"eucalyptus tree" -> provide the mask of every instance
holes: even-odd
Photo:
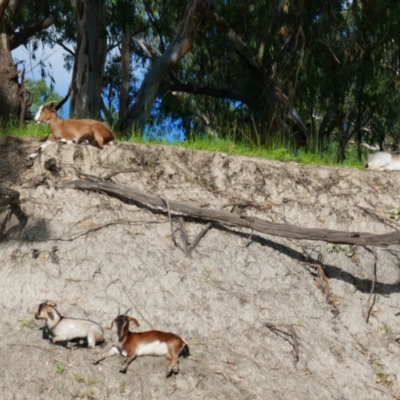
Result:
[[[107,45],[106,24],[106,5],[104,1],[100,0],[73,0],[72,3],[75,13],[76,35],[75,57],[70,92],[71,98],[70,115],[75,118],[97,118],[100,116],[101,104],[101,95],[106,56]]]
[[[225,136],[234,132],[238,140],[247,137],[256,142],[266,143],[269,136],[278,131],[289,134],[291,127],[295,127],[297,142],[303,140],[308,131],[296,110],[291,99],[281,88],[288,74],[286,70],[292,71],[299,57],[296,53],[303,43],[299,38],[299,23],[292,17],[300,12],[289,14],[287,3],[278,0],[241,2],[203,2],[192,0],[188,3],[180,25],[174,21],[171,12],[152,2],[145,2],[150,21],[158,38],[151,45],[146,46],[144,51],[150,59],[151,67],[145,77],[135,102],[130,109],[129,118],[137,122],[150,111],[158,89],[158,104],[163,115],[182,119],[182,125],[188,133],[193,129]],[[280,62],[283,68],[275,69]],[[175,32],[170,27],[177,27]],[[285,29],[291,32],[282,33]]]
[[[12,58],[11,51],[24,44],[34,35],[41,31],[49,28],[53,23],[49,1],[43,0],[28,1],[22,0],[0,0],[0,124],[6,124],[10,119],[19,118],[22,122],[27,116],[29,103],[29,99],[26,91],[19,81],[17,67]]]

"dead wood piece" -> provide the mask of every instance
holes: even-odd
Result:
[[[293,355],[294,367],[296,370],[296,364],[299,360],[299,346],[298,337],[295,329],[293,324],[286,324],[270,322],[266,322],[266,326],[274,333],[279,336],[284,338],[287,341],[293,346]],[[278,327],[282,327],[287,329],[287,332],[281,329],[276,328]],[[288,336],[292,339],[292,344],[289,340],[284,336]]]
[[[394,223],[391,222],[390,219],[386,218],[385,217],[380,215],[379,213],[374,210],[367,208],[358,204],[355,205],[358,207],[369,215],[383,223],[388,226],[398,231],[399,230],[398,226]]]
[[[2,207],[9,206],[9,211],[16,216],[19,222],[18,224],[18,228],[21,232],[26,225],[28,220],[28,216],[25,213],[20,206],[20,199],[19,201],[20,194],[18,191],[8,188],[0,187],[0,208]],[[5,225],[7,219],[4,219],[0,227],[0,236],[7,235],[7,233],[4,233]]]
[[[189,248],[189,255],[191,255],[192,251],[193,251],[200,241],[205,235],[212,225],[211,223],[208,223],[205,227],[196,237],[192,244]]]
[[[86,178],[92,181],[101,181],[104,180],[100,177],[94,175],[88,174],[81,172],[77,172],[77,174],[78,176]]]
[[[141,170],[136,168],[137,169],[126,169],[115,171],[109,174],[102,178],[105,180],[109,180],[113,177],[119,174],[124,173],[131,173],[138,172]]]
[[[183,245],[186,255],[189,255],[188,244],[189,246],[189,241],[186,229],[184,223],[184,221],[182,217],[181,216],[179,220],[180,222],[180,234]]]
[[[0,207],[3,207],[9,205],[9,204],[18,202],[20,196],[19,192],[12,189],[1,187],[0,188]]]
[[[178,242],[176,238],[171,215],[169,204],[168,200],[165,198],[162,200],[164,201],[167,208],[168,216],[169,217],[171,233],[173,242],[175,246],[182,250],[182,252],[186,255],[188,255],[187,249],[187,245],[185,241],[183,240],[184,245],[183,246]]]
[[[299,227],[287,224],[283,224],[266,221],[259,218],[242,215],[233,214],[228,212],[201,208],[179,202],[169,201],[168,203],[170,210],[208,220],[220,222],[251,229],[274,236],[300,240],[318,240],[330,243],[385,247],[396,244],[400,244],[400,231],[382,234],[376,234],[361,232],[353,232],[314,228],[309,228]],[[166,205],[164,200],[157,196],[140,191],[123,185],[106,182],[74,181],[69,181],[58,185],[62,188],[75,188],[85,190],[93,190],[102,191],[110,194],[127,198],[139,202],[157,207],[165,208]]]
[[[323,289],[324,295],[325,293],[326,300],[332,307],[336,309],[337,305],[337,300],[336,296],[333,295],[331,291],[329,281],[327,277],[323,268],[322,255],[319,255],[318,260],[318,262],[309,264],[312,267],[316,268],[319,272],[319,274],[324,286]]]
[[[368,298],[367,305],[367,310],[366,323],[368,323],[372,310],[373,307],[375,303],[376,297],[376,293],[372,293],[374,292],[375,284],[377,281],[377,255],[375,249],[374,251],[374,264],[373,269],[374,279],[371,286],[371,290]]]

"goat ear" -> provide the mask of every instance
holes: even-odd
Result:
[[[134,322],[137,326],[141,326],[140,325],[137,319],[133,317],[127,317],[127,319],[130,323],[131,321]]]
[[[53,321],[54,320],[54,316],[53,312],[48,312],[48,315],[51,321],[52,320]]]

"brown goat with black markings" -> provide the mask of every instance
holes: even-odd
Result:
[[[93,363],[96,364],[108,357],[114,356],[116,353],[126,357],[125,361],[119,372],[126,373],[129,365],[136,357],[148,355],[151,356],[165,356],[170,362],[166,372],[167,379],[173,373],[177,374],[179,371],[179,361],[178,357],[182,356],[186,358],[190,355],[188,346],[185,341],[175,334],[155,330],[143,332],[129,332],[129,324],[131,321],[140,326],[139,322],[133,317],[127,316],[128,310],[125,314],[119,315],[112,321],[110,329],[116,321],[118,337],[111,349],[107,352],[102,354],[100,358]]]

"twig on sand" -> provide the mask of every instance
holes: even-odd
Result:
[[[298,337],[295,329],[293,324],[286,324],[270,322],[266,322],[266,326],[273,332],[277,335],[283,338],[290,343],[293,347],[293,361],[294,369],[296,369],[296,364],[299,360],[299,346]],[[286,337],[282,336],[282,334],[291,338],[292,342],[289,341]],[[286,328],[287,332],[283,330],[276,327],[281,327]]]
[[[374,263],[373,270],[374,280],[372,281],[371,290],[368,298],[367,305],[367,310],[366,323],[368,323],[372,310],[373,307],[375,303],[376,297],[376,293],[372,293],[374,292],[375,284],[377,281],[377,255],[375,249],[374,251]]]

